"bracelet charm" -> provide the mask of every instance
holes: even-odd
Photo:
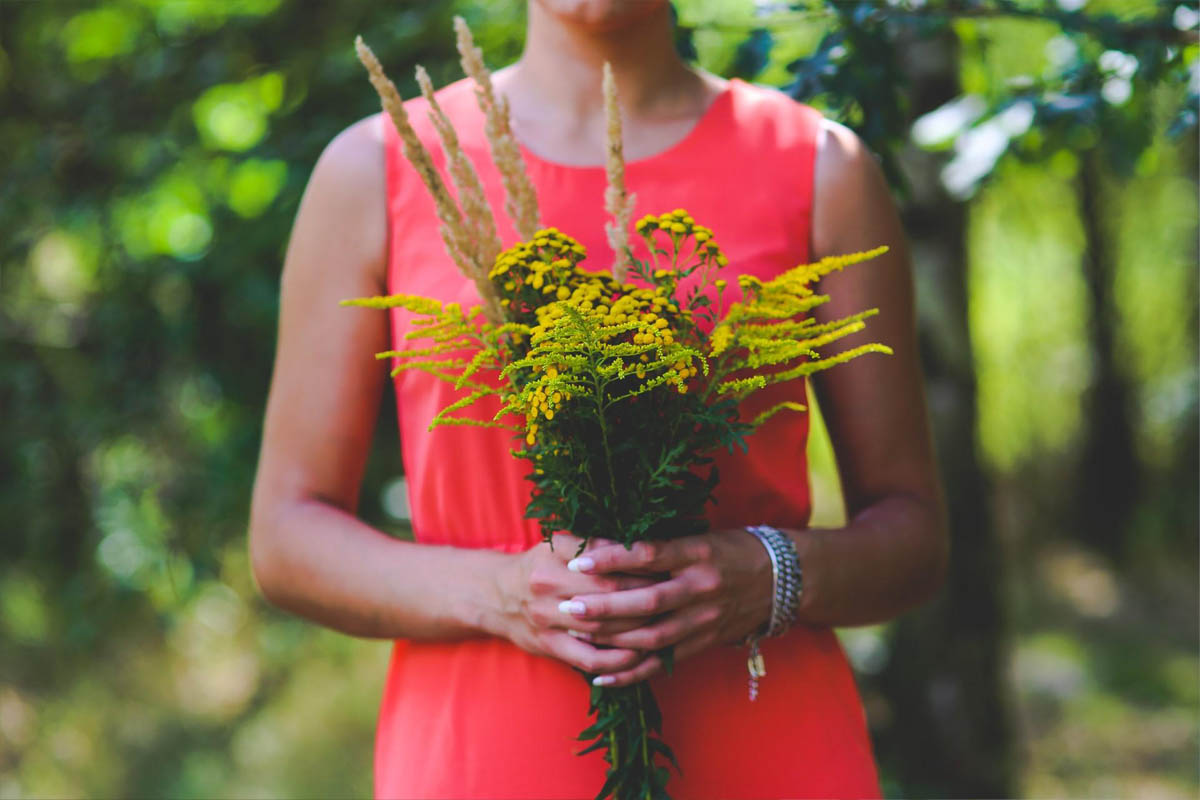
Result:
[[[771,614],[765,628],[747,637],[746,642],[750,649],[747,665],[750,676],[749,696],[752,701],[758,697],[758,679],[766,675],[765,665],[758,643],[763,637],[782,635],[794,622],[802,588],[802,576],[797,553],[791,539],[778,529],[764,525],[746,527],[747,531],[759,539],[767,551],[772,564],[773,586]]]

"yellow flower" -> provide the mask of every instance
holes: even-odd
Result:
[[[710,339],[710,354],[715,357],[719,355],[729,347],[733,339],[733,331],[728,325],[718,325],[712,332]]]

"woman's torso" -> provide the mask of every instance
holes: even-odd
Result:
[[[575,736],[586,726],[587,686],[575,671],[556,660],[530,655],[505,640],[490,638],[451,643],[396,642],[380,712],[376,745],[376,794],[381,797],[590,797],[603,781],[605,765],[598,752],[577,758]],[[745,649],[722,645],[678,664],[674,676],[651,679],[664,713],[664,737],[678,755],[684,774],[673,778],[670,789],[675,797],[871,796],[879,791],[862,708],[844,655],[831,629],[800,626],[762,645],[769,671],[757,702],[747,700]],[[637,201],[634,217],[685,207],[698,222],[712,227],[734,274],[751,273],[766,279],[809,258],[812,172],[820,113],[779,93],[733,80],[684,139],[662,153],[627,164],[626,180]],[[523,518],[530,491],[527,466],[509,453],[514,442],[504,430],[457,426],[426,430],[431,418],[462,393],[423,373],[410,370],[395,380],[402,449],[416,540],[425,543],[521,552],[542,540],[535,521]],[[802,529],[810,512],[806,459],[807,415],[779,414],[751,437],[748,452],[716,455],[721,481],[709,519],[715,529],[760,522]],[[389,232],[388,290],[474,305],[479,295],[446,256],[432,202],[402,153],[392,123],[379,118],[385,129]],[[590,255],[584,266],[605,270],[613,257],[604,235],[604,168],[556,165],[524,150],[525,161],[538,192],[542,222],[578,238]],[[519,238],[503,211],[504,195],[482,132],[482,119],[467,80],[447,86],[437,95],[485,184],[506,247]],[[406,104],[414,126],[441,168],[442,156],[420,98]],[[797,381],[754,398],[744,411],[751,414],[782,399],[804,400],[803,382]],[[407,348],[408,316],[392,311],[393,347]],[[475,412],[489,418],[498,406],[492,401]]]

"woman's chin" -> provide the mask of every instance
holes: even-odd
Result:
[[[668,5],[668,0],[534,0],[544,11],[566,23],[599,32],[618,30],[636,22]]]

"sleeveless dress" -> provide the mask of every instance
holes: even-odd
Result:
[[[571,667],[550,658],[535,656],[496,636],[451,642],[395,641],[378,718],[375,752],[375,794],[381,798],[593,798],[607,767],[598,751],[579,757],[577,735],[587,725],[588,685]],[[880,790],[862,705],[843,650],[831,629],[799,625],[760,644],[768,671],[756,702],[748,701],[746,648],[722,644],[678,663],[674,674],[650,679],[664,715],[664,739],[676,752],[683,774],[673,773],[667,789],[678,800],[713,798],[878,797]],[[776,91],[733,79],[683,140],[657,155],[627,163],[627,184],[638,200],[633,218],[683,207],[713,232],[730,261],[726,277],[735,294],[739,272],[768,278],[809,258],[813,167],[820,112]],[[456,426],[426,430],[433,416],[462,393],[422,373],[410,370],[395,379],[403,462],[408,479],[414,536],[419,543],[521,552],[542,541],[536,522],[523,518],[531,487],[525,478],[530,468],[509,453],[514,441],[506,430]],[[762,523],[803,529],[811,512],[806,459],[807,414],[782,413],[750,438],[748,451],[716,456],[721,478],[709,519],[715,529]],[[385,135],[389,229],[388,290],[475,305],[479,296],[446,255],[431,198],[403,154],[393,125],[381,114]],[[557,227],[586,246],[592,271],[609,269],[613,255],[604,235],[605,169],[554,164],[522,149],[539,197],[542,225]],[[483,134],[483,121],[468,80],[445,86],[437,95],[484,182],[506,248],[519,239],[503,208],[503,189]],[[405,107],[445,178],[445,162],[420,97]],[[804,382],[794,381],[747,403],[747,414],[789,396],[804,401]],[[393,348],[413,347],[409,313],[391,311]],[[473,413],[490,419],[499,404],[486,402]]]

